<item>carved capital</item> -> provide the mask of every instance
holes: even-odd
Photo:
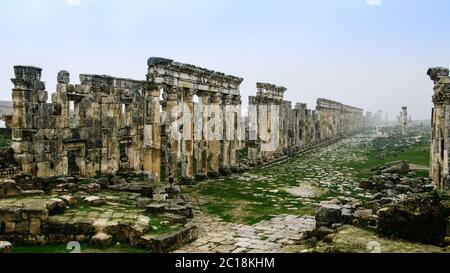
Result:
[[[232,105],[233,103],[233,96],[231,95],[223,95],[223,104],[226,105]]]
[[[195,96],[195,91],[192,89],[184,89],[184,100],[188,102],[192,102],[193,100],[194,94]]]
[[[222,95],[219,93],[213,93],[211,96],[211,103],[221,103],[222,99]]]
[[[241,96],[239,96],[235,95],[234,97],[233,95],[232,102],[234,105],[241,105],[242,103],[242,101]]]
[[[430,79],[434,81],[434,83],[437,83],[441,77],[449,76],[449,69],[447,68],[439,67],[435,67],[437,68],[432,68],[428,69],[427,74],[430,78]]]
[[[163,99],[166,100],[178,100],[178,95],[177,88],[176,88],[172,86],[165,86],[164,89]]]

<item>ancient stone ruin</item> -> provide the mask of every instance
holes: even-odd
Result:
[[[283,101],[283,96],[287,89],[283,87],[265,83],[257,83],[258,95],[249,97],[249,133],[248,158],[251,166],[271,161],[278,157],[295,153],[313,145],[315,145],[351,134],[357,132],[363,128],[364,123],[363,110],[337,102],[321,98],[317,100],[317,105],[316,110],[308,110],[306,104],[297,103],[293,110],[291,101]]]
[[[449,69],[440,67],[436,68],[430,68],[427,73],[434,83],[434,90],[433,99],[434,107],[432,113],[432,123],[431,146],[431,168],[430,175],[434,182],[437,188],[442,190],[449,188],[449,158],[448,160],[449,142],[448,127],[450,116],[449,118],[450,95],[449,97],[450,89],[450,84]]]
[[[400,113],[400,120],[399,118],[400,124],[402,135],[406,135],[408,126],[409,126],[409,117],[408,113],[407,108],[408,107],[404,106],[403,105],[402,110]]]
[[[211,177],[246,171],[251,167],[267,164],[297,153],[333,142],[363,129],[364,123],[363,110],[326,99],[318,99],[316,110],[307,109],[307,104],[298,103],[294,106],[283,98],[287,88],[265,83],[257,83],[257,96],[251,96],[247,123],[242,125],[240,86],[244,79],[163,58],[149,58],[147,78],[143,80],[122,79],[104,75],[80,74],[80,84],[71,84],[69,71],[58,72],[56,92],[51,94],[51,103],[47,102],[49,94],[41,78],[43,69],[30,66],[15,66],[12,91],[13,114],[6,117],[6,124],[12,131],[11,148],[5,153],[6,163],[1,165],[0,197],[28,197],[25,203],[7,199],[0,208],[0,238],[22,244],[53,244],[76,240],[102,245],[120,242],[164,251],[196,238],[195,227],[188,219],[192,216],[192,207],[180,192],[177,183],[192,183]],[[147,235],[151,227],[148,214],[160,217],[166,222],[184,227],[171,235]],[[90,209],[102,206],[103,213]],[[74,210],[81,205],[86,211]],[[92,215],[96,215],[102,219],[94,219]]]

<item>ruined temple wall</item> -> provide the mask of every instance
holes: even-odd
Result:
[[[318,99],[316,109],[320,125],[319,124],[320,130],[320,139],[325,140],[339,135],[343,133],[343,126],[345,122],[344,118],[344,114],[342,110],[342,105],[341,103],[325,99]]]
[[[320,139],[324,140],[328,139],[342,135],[350,134],[362,129],[364,125],[363,109],[358,108],[350,106],[337,102],[325,99],[318,99],[317,104],[317,110],[319,118],[320,135]]]
[[[162,90],[164,95],[163,105],[168,117],[165,125],[164,140],[161,144],[165,156],[163,162],[166,168],[166,180],[190,182],[196,177],[201,178],[218,175],[219,173],[228,174],[232,170],[239,169],[240,131],[240,111],[241,101],[239,87],[244,79],[187,64],[178,63],[168,59],[153,57],[148,60],[148,72],[147,80],[157,88]],[[173,125],[177,126],[177,122],[180,118],[180,112],[182,112],[183,130],[178,136],[171,133]],[[199,106],[194,107],[193,98],[194,94],[199,97]],[[187,112],[198,120],[186,119]],[[196,134],[191,130],[186,130],[186,127],[197,128]],[[181,163],[181,178],[178,174],[178,168]],[[196,166],[194,166],[194,154],[195,156]],[[196,125],[199,121],[200,126]]]
[[[430,176],[437,188],[441,190],[447,189],[450,187],[449,178],[449,172],[450,168],[449,163],[449,152],[450,142],[449,138],[450,120],[450,83],[449,70],[446,68],[429,68],[428,74],[434,83],[434,90],[433,99],[434,107],[432,113],[432,121],[431,144],[430,150],[431,162],[431,167]]]
[[[41,177],[68,175],[78,175],[86,177],[91,177],[101,173],[115,173],[120,170],[141,170],[143,122],[141,114],[143,110],[142,88],[143,82],[106,76],[80,75],[81,84],[69,84],[68,73],[63,71],[58,77],[57,93],[52,94],[52,103],[46,103],[48,94],[43,83],[40,81],[41,69],[32,67],[15,67],[16,77],[12,80],[15,86],[13,92],[14,112],[10,126],[13,130],[12,147],[14,151],[16,160],[21,166],[24,173],[31,174]]]

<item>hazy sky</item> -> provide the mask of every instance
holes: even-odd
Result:
[[[385,109],[392,120],[405,104],[415,119],[430,119],[432,83],[426,75],[427,68],[433,66],[450,66],[450,1],[446,0],[267,0],[100,0],[2,0],[0,6],[0,50],[2,58],[0,64],[0,100],[11,100],[11,84],[9,79],[13,77],[12,65],[35,65],[43,68],[43,78],[50,93],[55,90],[57,71],[64,69],[71,71],[71,83],[78,83],[78,73],[108,74],[115,76],[145,79],[147,57],[161,56],[246,78],[240,90],[246,104],[248,95],[255,94],[257,80],[287,86],[286,98],[295,102],[306,102],[311,109],[318,97],[332,99],[373,111]]]

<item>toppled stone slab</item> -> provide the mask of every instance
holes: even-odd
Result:
[[[170,213],[165,213],[161,216],[165,219],[170,223],[173,224],[185,224],[187,221],[186,217],[181,215]]]
[[[410,169],[410,166],[408,161],[399,161],[395,162],[389,163],[379,169],[380,172],[383,173],[390,173],[405,174],[409,173]]]
[[[84,185],[80,186],[80,190],[87,192],[92,193],[100,192],[101,190],[101,185],[96,183],[91,183]]]
[[[108,186],[108,189],[116,191],[128,192],[133,193],[139,193],[143,196],[145,197],[152,198],[153,196],[153,188],[146,183],[142,183],[136,182],[138,183],[125,183],[114,185],[112,185]]]
[[[98,233],[92,237],[91,242],[94,245],[103,247],[108,246],[112,244],[112,236],[102,232]]]
[[[76,206],[78,202],[78,200],[74,197],[70,195],[64,195],[59,197],[64,201],[67,206]]]
[[[316,211],[316,217],[315,217],[317,224],[318,228],[320,226],[330,226],[333,224],[342,222],[341,221],[341,215],[342,215],[340,206],[333,204],[321,204],[319,208]]]
[[[144,209],[145,208],[149,205],[153,203],[154,201],[153,199],[145,197],[140,197],[136,199],[137,207],[138,208]]]
[[[165,212],[166,205],[165,204],[161,204],[155,203],[156,204],[151,204],[146,206],[146,212],[150,213],[151,214],[160,214]]]
[[[48,211],[49,215],[54,215],[56,214],[63,213],[66,208],[66,204],[65,203],[62,199],[57,198],[53,198],[46,202],[46,205],[45,205]]]
[[[282,189],[286,192],[294,196],[305,197],[311,197],[318,196],[324,193],[323,192],[323,191],[311,183],[306,182],[302,182],[299,187],[286,188]]]
[[[96,206],[101,206],[106,204],[106,202],[103,198],[95,196],[91,196],[84,198],[84,201],[91,205]]]
[[[44,191],[40,190],[29,190],[25,191],[22,191],[21,194],[25,196],[42,196],[46,193]]]

